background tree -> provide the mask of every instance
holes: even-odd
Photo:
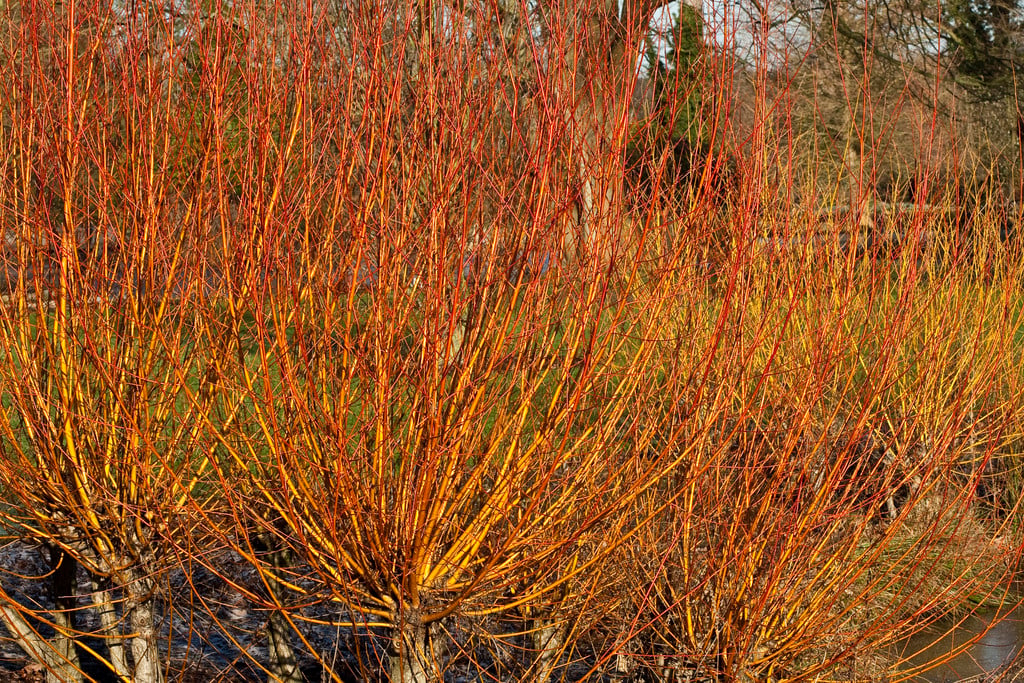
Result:
[[[626,153],[627,176],[631,182],[634,202],[652,200],[652,188],[661,187],[667,197],[682,198],[687,188],[695,190],[701,179],[699,174],[691,178],[691,167],[701,167],[702,157],[706,158],[708,134],[704,120],[706,77],[704,56],[703,17],[690,6],[679,6],[669,30],[648,36],[646,53],[647,75],[637,84],[638,120],[631,125],[629,143]]]
[[[947,27],[943,32],[943,39],[948,42],[947,52],[952,61],[952,71],[958,84],[971,96],[979,101],[992,102],[1013,96],[1017,91],[1016,78],[1024,56],[1024,43],[1019,4],[1014,0],[984,0],[977,2],[965,0],[952,0],[943,6]]]
[[[950,64],[950,86],[958,100],[958,110],[971,128],[971,140],[977,160],[989,199],[1004,200],[1010,196],[1021,197],[1020,183],[1024,181],[1024,121],[1019,104],[1021,68],[1024,64],[1024,37],[1020,4],[1014,0],[1001,0],[974,2],[954,0],[945,7],[946,25],[942,34]]]

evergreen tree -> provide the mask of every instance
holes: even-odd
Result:
[[[656,127],[667,142],[673,143],[684,139],[692,146],[698,146],[702,137],[702,127],[699,119],[703,96],[701,60],[704,52],[703,35],[703,20],[699,13],[690,6],[681,5],[675,17],[672,30],[667,34],[667,49],[663,60],[650,42],[648,51],[654,65],[652,76],[655,95],[654,120],[650,123]]]
[[[646,61],[650,67],[649,78],[653,92],[650,113],[634,126],[631,142],[627,150],[627,161],[635,189],[646,195],[650,194],[654,177],[659,177],[661,190],[676,189],[690,172],[694,155],[704,151],[706,134],[701,115],[705,92],[703,61],[705,50],[703,38],[703,19],[698,11],[687,5],[681,5],[674,16],[672,29],[657,40],[648,39]],[[665,44],[664,52],[659,49],[659,44]]]
[[[1021,42],[1022,25],[1016,0],[950,0],[944,7],[947,24],[944,38],[951,53],[953,72],[957,82],[980,101],[997,101],[1012,95],[1015,90],[1015,76],[1020,70],[1024,53]]]

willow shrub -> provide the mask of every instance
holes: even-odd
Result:
[[[52,570],[37,583],[58,598],[44,608],[8,591],[0,607],[7,631],[58,680],[84,679],[82,651],[122,678],[151,682],[175,674],[186,654],[172,637],[161,643],[168,572],[212,571],[266,616],[267,656],[257,656],[246,637],[218,624],[271,679],[299,681],[303,658],[315,658],[330,677],[342,653],[361,677],[420,683],[464,666],[534,680],[640,667],[656,677],[715,676],[724,681],[824,677],[941,613],[990,600],[1020,550],[1016,496],[1004,489],[998,505],[978,498],[981,485],[1011,475],[1019,429],[1018,258],[983,241],[928,253],[919,249],[941,226],[921,213],[900,243],[877,249],[840,220],[820,226],[818,207],[795,204],[794,175],[764,126],[751,149],[733,139],[723,95],[704,90],[699,113],[711,153],[737,158],[731,181],[708,191],[712,160],[684,196],[667,191],[666,156],[648,159],[650,193],[627,198],[621,182],[633,70],[618,68],[643,36],[586,1],[540,16],[494,15],[477,4],[448,13],[386,5],[220,8],[171,15],[145,6],[135,15],[95,2],[5,8],[0,201],[9,292],[0,315],[2,402],[0,481],[8,534],[47,547]],[[198,583],[188,620],[217,618],[216,602]],[[102,625],[99,649],[80,624],[85,609]],[[90,584],[85,602],[76,583],[79,568]]]

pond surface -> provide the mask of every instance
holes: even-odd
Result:
[[[1024,607],[1019,607],[1001,620],[996,620],[997,612],[993,610],[980,612],[962,619],[944,619],[913,636],[896,648],[896,652],[916,652],[907,667],[922,665],[956,648],[965,648],[963,652],[947,662],[930,671],[920,674],[912,680],[921,683],[953,683],[970,679],[982,679],[1002,673],[1007,674],[999,681],[1024,681]],[[980,635],[976,642],[967,646],[968,640]]]

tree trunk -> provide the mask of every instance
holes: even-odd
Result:
[[[615,217],[614,212],[618,208],[622,193],[622,179],[615,167],[620,166],[618,159],[622,151],[618,149],[605,149],[595,140],[594,148],[581,155],[580,168],[581,183],[580,210],[577,219],[576,233],[573,237],[575,242],[569,245],[570,254],[578,258],[588,256],[607,262],[611,258],[612,234]]]
[[[275,610],[270,616],[268,622],[268,658],[269,680],[276,683],[302,683],[304,679],[297,662],[290,635],[291,631],[288,623],[281,611]]]
[[[1018,109],[1016,117],[1016,126],[1018,149],[1018,172],[1016,194],[1015,198],[1017,202],[1024,202],[1024,117]]]
[[[72,661],[57,652],[53,644],[46,641],[39,635],[16,608],[0,604],[0,616],[10,636],[24,652],[47,668],[46,683],[80,683],[83,678],[77,659],[77,653],[73,654]]]
[[[871,131],[863,112],[867,110],[870,91],[868,75],[865,71],[863,57],[863,44],[850,38],[858,34],[850,27],[851,21],[846,15],[844,7],[838,0],[826,0],[815,42],[822,47],[836,45],[835,60],[826,61],[833,68],[838,67],[838,72],[823,76],[836,82],[850,84],[850,90],[837,90],[830,95],[842,109],[842,128],[846,143],[842,161],[846,172],[850,211],[857,219],[858,227],[870,231],[874,228],[874,192],[873,179],[867,165]],[[853,101],[846,101],[846,97],[852,97]]]
[[[280,683],[301,683],[303,679],[297,660],[291,637],[291,626],[284,614],[285,588],[277,577],[277,572],[292,565],[293,561],[292,553],[269,533],[261,533],[253,535],[253,547],[264,554],[272,569],[262,572],[265,585],[274,608],[269,617],[267,626],[268,646],[268,676],[270,681]]]
[[[72,557],[57,546],[50,546],[51,581],[50,586],[55,605],[53,613],[53,621],[57,630],[51,642],[41,636],[33,625],[27,620],[9,597],[3,594],[4,602],[0,602],[0,619],[11,637],[28,656],[46,667],[46,683],[80,683],[83,679],[75,641],[74,621],[77,563]]]
[[[433,666],[428,657],[428,630],[417,612],[405,613],[394,628],[392,639],[392,649],[390,657],[390,683],[429,683],[432,679]]]
[[[634,638],[624,637],[621,642],[617,647],[617,651],[614,656],[614,667],[613,678],[617,680],[624,680],[629,679],[636,666],[636,662],[631,652],[636,652]]]
[[[120,626],[121,622],[117,612],[111,592],[103,587],[97,579],[92,580],[92,602],[99,616],[101,627],[100,631],[106,645],[108,653],[108,665],[120,680],[130,680],[131,674],[123,637]]]
[[[70,670],[74,671],[73,680],[81,680],[80,664],[76,647],[77,569],[78,563],[73,557],[57,546],[50,546],[50,563],[52,571],[51,582],[52,596],[55,604],[54,619],[55,632],[52,646],[59,662],[63,662],[66,666],[55,667],[47,670],[47,683],[65,683],[68,679],[64,678]]]
[[[844,157],[844,164],[847,168],[849,175],[849,182],[850,208],[857,218],[857,226],[871,232],[875,226],[874,214],[875,210],[874,189],[870,176],[866,176],[862,151],[864,144],[862,137],[866,132],[858,129],[856,122],[848,119],[847,126],[849,137]],[[849,113],[846,118],[850,119]]]
[[[128,619],[133,635],[131,639],[131,648],[134,666],[133,683],[163,683],[163,668],[159,650],[159,640],[156,625],[156,619],[152,581],[148,579],[138,579],[128,584],[129,599],[126,608]]]
[[[285,591],[273,572],[266,576],[268,589],[274,602],[279,608],[274,610],[268,619],[268,645],[269,669],[271,680],[280,683],[302,683],[303,677],[297,663],[295,652],[291,640],[291,631],[290,626],[281,608]],[[285,550],[272,550],[271,561],[275,569],[281,569],[291,564],[291,554]]]
[[[551,619],[539,618],[534,621],[531,635],[534,649],[537,654],[534,680],[538,683],[548,683],[551,679],[554,671],[558,664],[565,647],[565,629],[563,625]]]
[[[572,114],[576,140],[574,144],[580,184],[580,207],[574,245],[569,246],[580,256],[585,254],[603,263],[611,258],[618,236],[613,234],[619,223],[623,198],[625,148],[628,136],[630,107],[633,89],[636,85],[635,60],[647,36],[654,10],[667,4],[667,0],[619,3],[614,0],[602,0],[591,5],[587,15],[578,24],[579,36],[574,42],[571,58],[579,65],[574,73],[571,88],[576,104]]]

